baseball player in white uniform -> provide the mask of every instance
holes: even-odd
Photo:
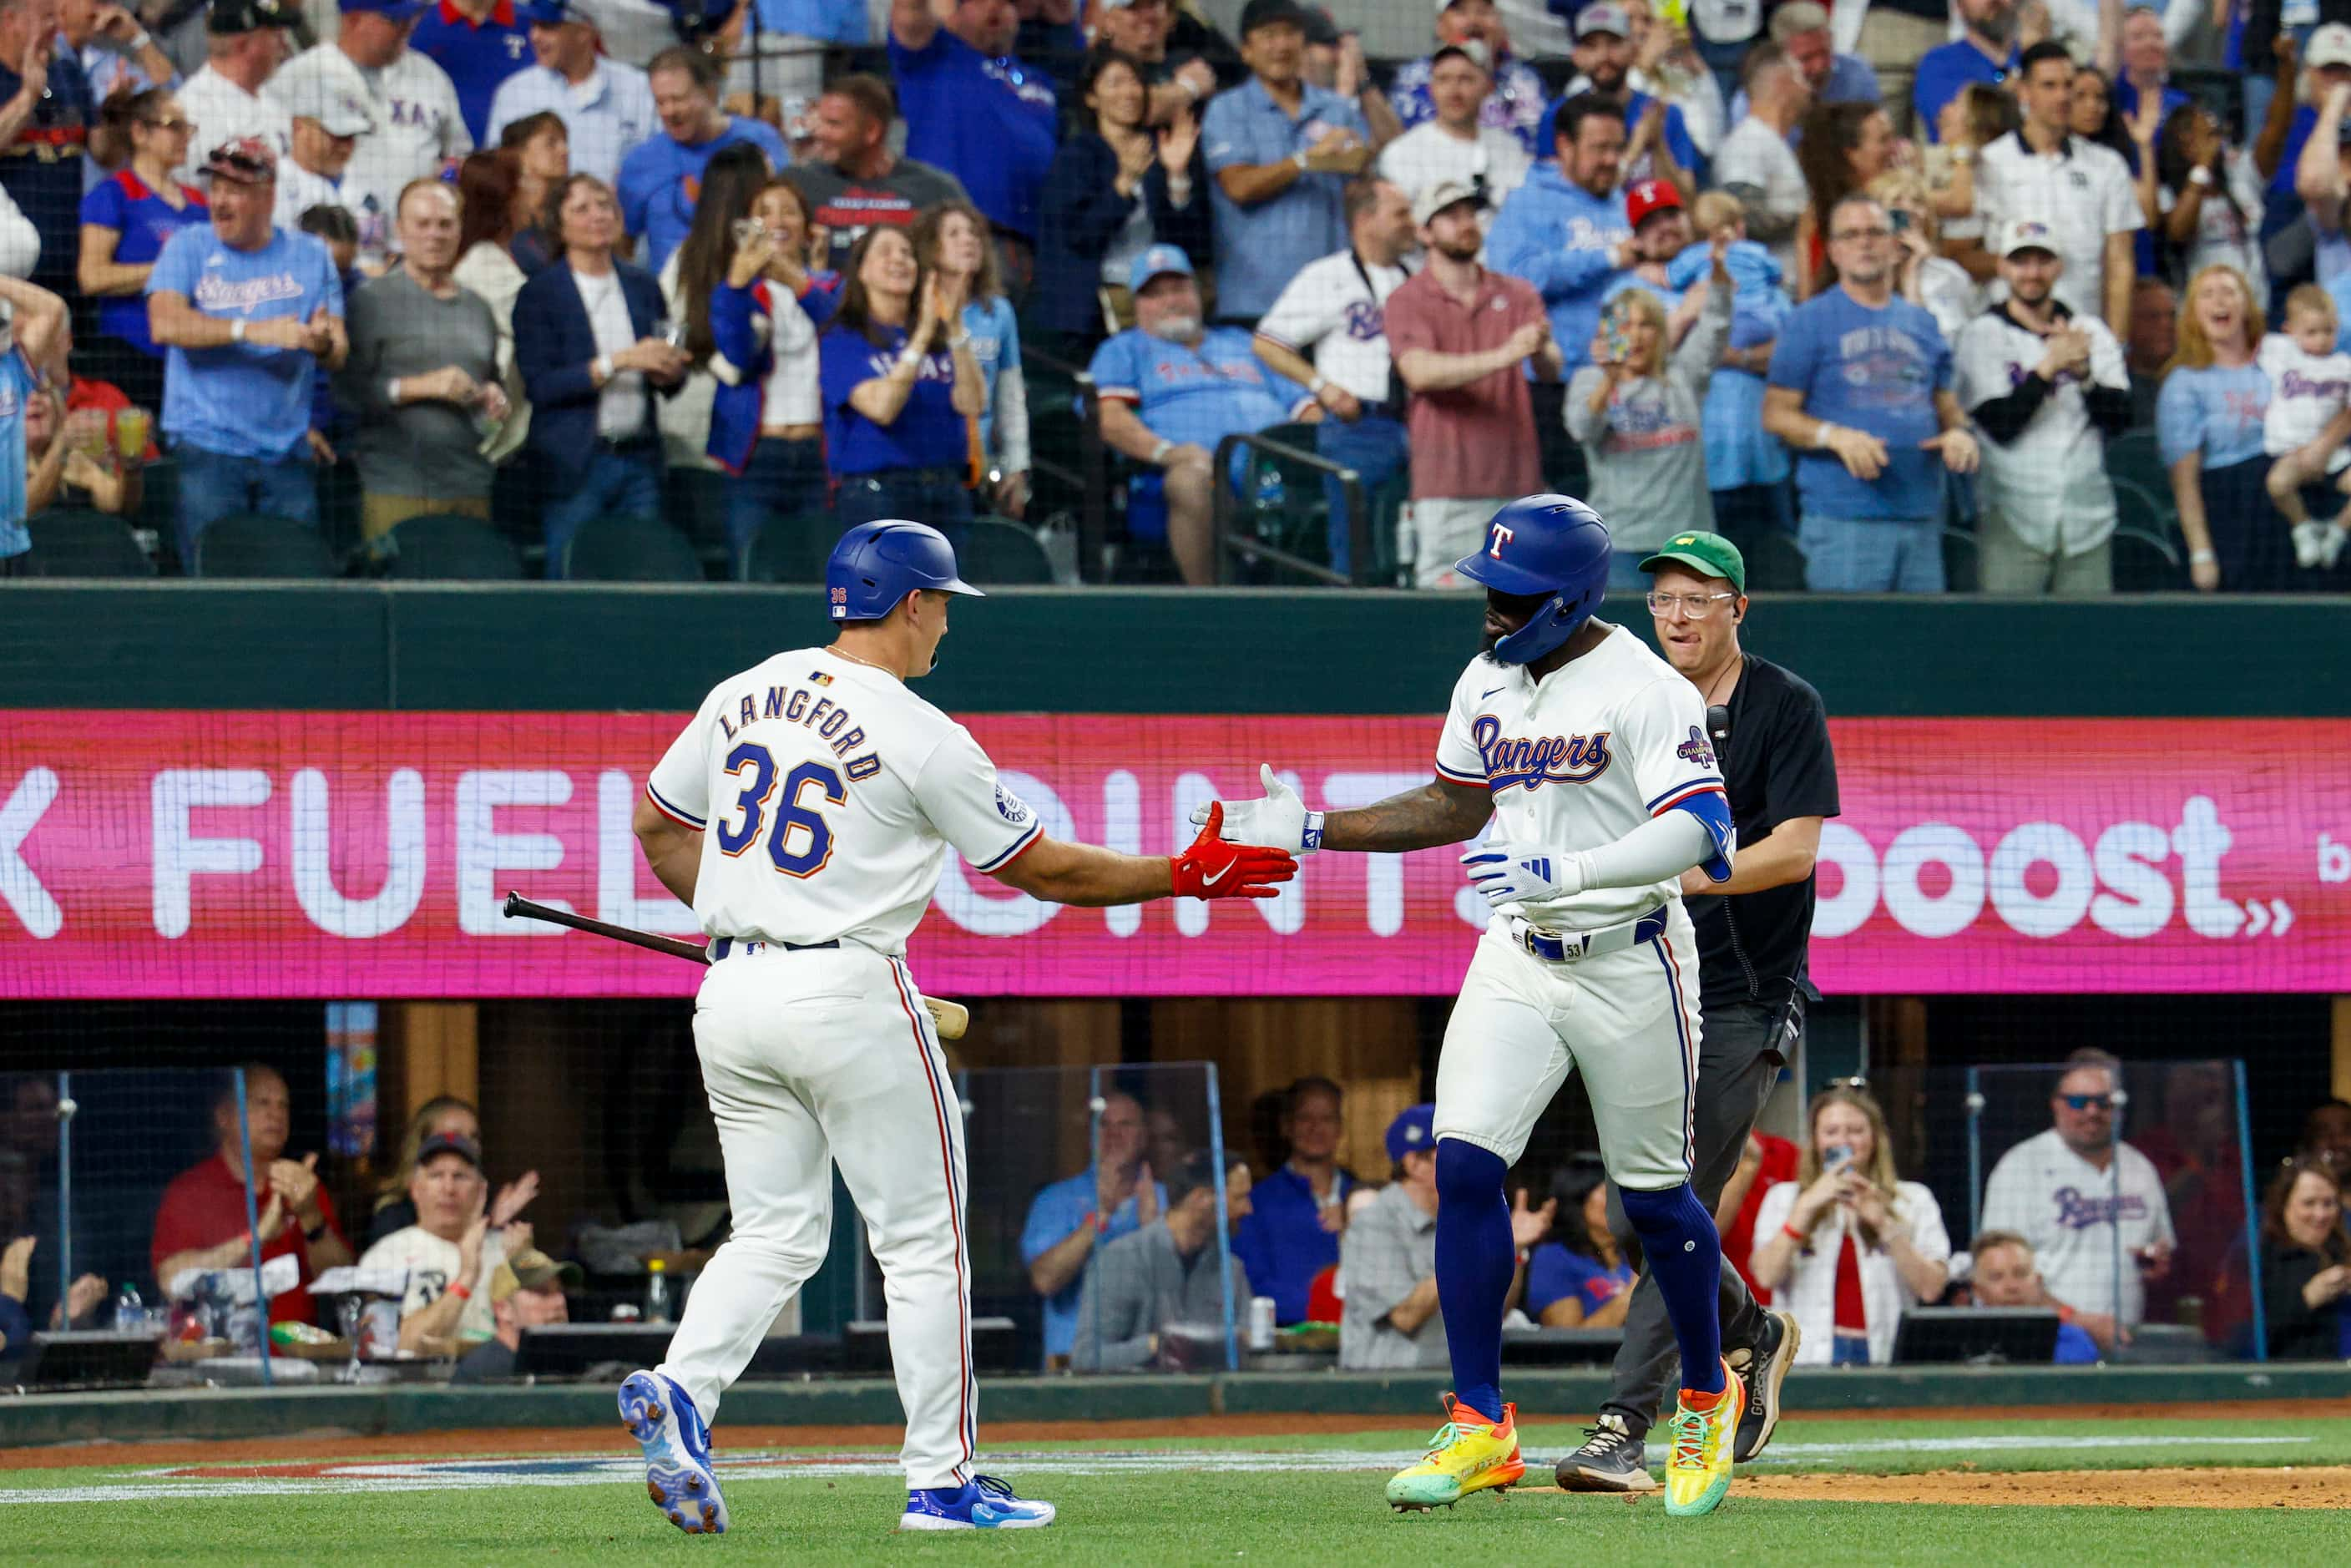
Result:
[[[1691,1122],[1700,1025],[1695,933],[1678,895],[1679,876],[1694,865],[1728,881],[1734,830],[1698,691],[1627,631],[1596,620],[1613,554],[1605,524],[1578,500],[1538,495],[1506,505],[1490,522],[1484,547],[1456,569],[1488,588],[1487,647],[1458,681],[1427,786],[1361,810],[1314,813],[1265,768],[1266,799],[1220,805],[1234,833],[1303,853],[1324,848],[1394,852],[1464,841],[1498,819],[1496,838],[1463,855],[1474,885],[1494,908],[1447,1028],[1437,1076],[1437,1274],[1455,1379],[1445,1426],[1425,1458],[1391,1479],[1386,1497],[1398,1509],[1428,1509],[1521,1478],[1513,1408],[1499,1396],[1499,1328],[1516,1258],[1504,1184],[1537,1119],[1573,1069],[1585,1073],[1604,1156],[1666,1300],[1686,1373],[1667,1470],[1669,1514],[1709,1512],[1728,1488],[1741,1390],[1721,1355],[1718,1313],[1719,1237],[1691,1186]]]
[[[622,1382],[619,1407],[645,1454],[649,1495],[685,1531],[724,1531],[728,1518],[709,1454],[708,1421],[781,1308],[818,1269],[828,1250],[833,1163],[858,1205],[884,1278],[891,1352],[905,1416],[906,1529],[1033,1528],[1051,1523],[1055,1511],[973,1471],[977,1437],[962,1118],[941,1048],[904,954],[952,848],[977,869],[1044,901],[1104,906],[1176,895],[1270,897],[1296,870],[1290,854],[1224,842],[1214,822],[1179,856],[1141,857],[1050,840],[966,728],[906,689],[933,667],[951,595],[973,595],[943,534],[918,523],[878,520],[844,534],[827,567],[829,612],[841,627],[835,643],[785,652],[718,684],[653,771],[633,823],[654,875],[695,910],[712,947],[694,1020],[697,1051],[724,1156],[734,1228],[697,1281],[663,1364]]]

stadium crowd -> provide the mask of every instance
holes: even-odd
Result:
[[[2188,1323],[2220,1354],[2252,1354],[2248,1229],[2233,1181],[2238,1157],[2227,1090],[2208,1062],[2175,1066],[2164,1075],[2164,1118],[2132,1142],[2116,1136],[2123,1065],[2107,1053],[2084,1049],[2047,1079],[2047,1130],[1986,1155],[1992,1162],[1974,1239],[1956,1252],[1941,1206],[1927,1184],[1899,1176],[1886,1111],[1861,1081],[1837,1082],[1810,1101],[1800,1145],[1759,1131],[1717,1208],[1727,1257],[1764,1302],[1792,1312],[1802,1328],[1800,1364],[1887,1364],[1907,1310],[1951,1304],[2053,1311],[2057,1363],[2112,1358],[2148,1323]],[[1335,1328],[1338,1365],[1364,1371],[1446,1367],[1448,1354],[1436,1285],[1433,1106],[1406,1107],[1386,1127],[1387,1178],[1366,1181],[1336,1162],[1346,1114],[1343,1086],[1308,1076],[1280,1093],[1273,1145],[1227,1176],[1235,1321],[1254,1296],[1270,1301],[1276,1323]],[[1144,1109],[1131,1095],[1107,1097],[1094,1164],[1035,1196],[1020,1248],[1043,1308],[1045,1363],[1082,1371],[1196,1366],[1221,1353],[1222,1321],[1207,1155],[1185,1156],[1180,1179],[1155,1176]],[[2351,1106],[2330,1100],[2312,1111],[2301,1144],[2268,1177],[2253,1224],[2270,1356],[2339,1360],[2351,1351],[2351,1224],[2342,1197],[2351,1156]],[[1520,1255],[1510,1320],[1519,1330],[1621,1327],[1636,1277],[1609,1224],[1605,1177],[1595,1155],[1560,1161],[1538,1200],[1520,1187],[1510,1217]]]
[[[789,577],[850,523],[909,514],[961,533],[982,517],[1042,529],[1077,500],[1079,371],[1086,371],[1126,537],[1187,582],[1215,581],[1217,486],[1275,506],[1247,447],[1212,474],[1224,438],[1270,434],[1358,476],[1374,559],[1361,561],[1337,473],[1294,500],[1339,576],[1438,587],[1499,499],[1550,486],[1588,497],[1618,530],[1625,570],[1673,531],[1719,527],[1758,559],[1760,586],[1938,592],[1952,582],[2003,592],[2099,592],[2175,578],[2202,590],[2325,590],[2347,574],[2351,247],[2344,230],[2351,25],[2283,26],[2240,0],[2219,33],[2194,5],[2075,0],[1898,0],[1831,10],[1811,0],[1686,16],[1646,0],[1555,0],[1552,53],[1522,51],[1492,0],[1441,2],[1419,58],[1368,59],[1354,17],[1286,0],[8,0],[0,5],[0,287],[14,341],[0,367],[0,572],[87,567],[91,528],[188,573],[266,570],[273,549],[329,570],[383,570],[467,539],[526,543],[547,576],[696,573],[672,469],[705,481],[716,575]]]
[[[1906,1176],[1896,1168],[1898,1133],[1867,1084],[1841,1079],[1812,1097],[1796,1142],[1756,1131],[1715,1209],[1727,1257],[1764,1302],[1793,1314],[1802,1329],[1800,1364],[1886,1364],[1907,1312],[1939,1304],[2054,1312],[2056,1362],[2112,1360],[2159,1324],[2206,1357],[2252,1356],[2256,1293],[2270,1360],[2351,1358],[2351,1104],[2330,1099],[2312,1107],[2294,1147],[2269,1166],[2249,1226],[2231,1087],[2217,1063],[2132,1067],[2087,1048],[2051,1072],[2020,1076],[2046,1130],[1987,1147],[1973,1239],[1949,1228],[1972,1195]],[[310,1285],[345,1264],[397,1277],[397,1333],[378,1346],[466,1382],[513,1375],[522,1330],[588,1317],[635,1318],[649,1276],[588,1234],[609,1216],[574,1216],[567,1235],[535,1235],[536,1170],[495,1181],[474,1105],[444,1094],[418,1106],[384,1157],[362,1210],[339,1210],[314,1150],[293,1144],[298,1107],[278,1071],[248,1062],[242,1103],[228,1088],[199,1106],[212,1150],[137,1202],[130,1189],[63,1190],[56,1080],[28,1073],[0,1083],[0,1365],[21,1359],[36,1329],[122,1327],[123,1303],[151,1303],[173,1339],[201,1346],[224,1328],[206,1282],[242,1272],[251,1256],[287,1260],[293,1282],[270,1299],[280,1347],[350,1326]],[[1018,1256],[982,1260],[985,1274],[1018,1268],[1039,1328],[1026,1353],[1056,1370],[1185,1370],[1222,1365],[1227,1302],[1238,1327],[1257,1309],[1344,1369],[1406,1370],[1447,1365],[1447,1333],[1435,1284],[1434,1107],[1406,1106],[1384,1129],[1387,1169],[1366,1177],[1344,1166],[1348,1088],[1311,1075],[1261,1100],[1248,1155],[1228,1144],[1221,1173],[1186,1114],[1113,1088],[1102,1098],[1086,1167],[1028,1194],[1003,1192],[986,1225]],[[1607,1181],[1595,1155],[1533,1152],[1521,1166],[1510,1218],[1519,1257],[1508,1322],[1519,1331],[1622,1328],[1637,1274],[1610,1227]],[[2124,1077],[2158,1089],[2124,1138]],[[61,1218],[72,1209],[75,1277],[63,1279]],[[652,1235],[640,1226],[601,1232],[610,1241]]]

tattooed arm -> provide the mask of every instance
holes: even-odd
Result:
[[[1487,789],[1435,779],[1426,784],[1365,807],[1326,813],[1321,847],[1330,851],[1402,852],[1466,841],[1476,835],[1492,815],[1491,799]]]

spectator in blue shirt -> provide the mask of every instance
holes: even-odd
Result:
[[[1687,201],[1696,196],[1704,172],[1703,162],[1680,108],[1628,87],[1634,57],[1629,15],[1612,0],[1598,0],[1577,13],[1573,57],[1584,86],[1574,96],[1594,96],[1618,105],[1629,134],[1621,158],[1625,180],[1660,179],[1674,183]],[[1538,157],[1548,159],[1554,153],[1558,123],[1566,98],[1549,108],[1537,132]]]
[[[758,29],[758,90],[786,103],[797,99],[811,104],[824,89],[825,50],[831,47],[861,47],[872,43],[868,8],[863,0],[754,0]],[[747,47],[740,52],[730,67],[729,93],[752,91],[754,76]]]
[[[408,46],[434,60],[446,73],[455,89],[464,120],[475,145],[486,144],[491,103],[502,83],[531,64],[530,21],[518,14],[515,0],[441,0],[417,18]]]
[[[1802,513],[1799,541],[1807,558],[1806,586],[1814,592],[1940,592],[1945,588],[1939,521],[1943,507],[1943,471],[1972,473],[1979,453],[1954,391],[1952,351],[1927,309],[1894,295],[1894,236],[1886,210],[1869,196],[1851,196],[1829,212],[1828,254],[1840,281],[1792,311],[1773,349],[1763,410],[1764,427],[1799,453],[1797,474]]]
[[[1020,19],[1010,0],[893,0],[889,54],[906,127],[905,155],[956,177],[1003,239],[1014,293],[1024,293],[1033,269],[1038,194],[1052,162],[1058,141],[1058,104],[1050,78],[1010,55]]]
[[[1343,1090],[1328,1078],[1308,1075],[1292,1082],[1284,1095],[1280,1131],[1290,1150],[1283,1166],[1251,1188],[1253,1212],[1233,1230],[1232,1255],[1243,1263],[1256,1291],[1274,1299],[1277,1323],[1288,1325],[1307,1320],[1310,1290],[1317,1275],[1339,1263],[1341,1233],[1345,1229],[1348,1197],[1361,1185],[1353,1173],[1338,1165],[1337,1153],[1344,1130]]]
[[[1249,0],[1241,16],[1241,46],[1252,79],[1210,101],[1200,134],[1211,183],[1219,321],[1252,324],[1270,308],[1290,278],[1310,262],[1344,248],[1347,239],[1343,194],[1348,179],[1368,167],[1375,150],[1359,107],[1302,78],[1306,19],[1296,0]]]
[[[185,162],[193,125],[170,89],[158,88],[110,100],[104,110],[110,125],[119,126],[133,150],[131,162],[90,190],[80,201],[81,235],[77,271],[81,293],[97,298],[99,340],[91,346],[104,357],[110,378],[136,405],[152,410],[160,405],[163,382],[162,355],[149,335],[143,287],[164,242],[180,228],[207,220],[204,195],[175,179],[172,172]]]
[[[1238,328],[1204,329],[1202,303],[1188,258],[1176,246],[1155,244],[1136,259],[1130,276],[1138,325],[1110,339],[1096,353],[1089,368],[1099,392],[1102,438],[1113,450],[1165,473],[1169,545],[1184,580],[1196,586],[1214,583],[1217,571],[1210,529],[1214,449],[1228,434],[1259,432],[1286,422],[1318,423],[1323,411],[1309,392],[1266,368],[1255,354],[1253,335]],[[1236,481],[1247,465],[1248,449],[1237,448],[1228,479]]]
[[[1041,1188],[1030,1205],[1021,1236],[1021,1254],[1033,1288],[1044,1302],[1044,1354],[1048,1365],[1065,1365],[1074,1344],[1082,1281],[1098,1249],[1157,1219],[1165,1207],[1165,1188],[1145,1160],[1144,1118],[1141,1106],[1130,1094],[1114,1091],[1105,1094],[1095,1134],[1096,1158],[1087,1169]]]
[[[978,421],[977,455],[984,473],[982,496],[998,516],[1016,519],[1024,517],[1029,493],[1029,420],[1017,318],[1004,292],[986,217],[972,204],[961,201],[942,203],[926,210],[911,235],[922,267],[957,286],[965,300],[960,319],[984,389],[984,406]]]
[[[1550,1238],[1533,1249],[1527,1264],[1524,1312],[1545,1328],[1611,1328],[1623,1326],[1636,1276],[1609,1228],[1605,1169],[1596,1158],[1583,1155],[1556,1171],[1552,1185]]]
[[[340,283],[326,246],[311,235],[284,232],[273,224],[277,158],[267,142],[249,136],[214,149],[205,165],[211,178],[209,225],[182,228],[167,241],[146,284],[152,340],[169,350],[162,426],[180,464],[179,555],[191,575],[198,570],[197,543],[204,528],[222,517],[253,511],[314,525],[319,516],[309,444],[315,371],[340,370],[348,351]]]
[[[1632,233],[1618,190],[1626,140],[1623,112],[1614,103],[1594,93],[1566,99],[1558,111],[1554,161],[1534,166],[1525,183],[1507,198],[1488,235],[1487,260],[1492,269],[1531,283],[1546,302],[1553,340],[1563,359],[1562,380],[1587,362],[1601,306],[1614,278],[1636,259]]]
[[[626,155],[621,165],[618,194],[627,234],[644,242],[643,267],[656,275],[690,229],[701,177],[711,157],[726,146],[747,141],[766,154],[771,172],[788,167],[791,160],[778,131],[762,120],[728,115],[718,106],[719,68],[701,51],[680,47],[655,55],[647,71],[662,130]]]
[[[0,579],[20,574],[33,542],[28,529],[27,412],[32,398],[45,393],[33,364],[49,358],[68,325],[65,302],[44,288],[0,276]]]
[[[2018,0],[1951,0],[1964,30],[1960,37],[1928,50],[1918,60],[1912,89],[1912,102],[1918,133],[1930,141],[1939,141],[1941,111],[1946,102],[1970,82],[2000,86],[2017,64]]]
[[[2052,1362],[2056,1364],[2089,1364],[2100,1360],[2098,1347],[2086,1330],[2070,1320],[2070,1312],[2049,1298],[2029,1239],[2017,1231],[1995,1229],[1978,1234],[1970,1245],[1972,1304],[1988,1308],[2043,1308],[2060,1312],[2061,1320]]]
[[[2231,267],[2207,266],[2190,280],[2180,312],[2177,349],[2163,375],[2157,407],[2158,439],[2189,553],[2191,584],[2199,591],[2262,591],[2283,588],[2294,566],[2289,530],[2268,499],[2262,429],[2272,393],[2270,380],[2255,361],[2265,326],[2262,312],[2246,280]]]
[[[882,518],[919,518],[959,542],[972,515],[970,490],[971,423],[983,413],[986,390],[963,318],[967,286],[962,278],[925,271],[906,231],[874,228],[851,250],[838,310],[819,341],[820,383],[829,463],[838,486],[835,515],[842,529]]]

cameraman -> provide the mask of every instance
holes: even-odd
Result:
[[[1703,1022],[1694,1123],[1694,1185],[1702,1201],[1718,1206],[1761,1111],[1802,1035],[1805,1000],[1814,995],[1806,970],[1814,901],[1814,863],[1823,819],[1839,814],[1834,767],[1821,697],[1803,679],[1740,649],[1738,632],[1748,609],[1743,556],[1729,539],[1709,532],[1683,532],[1638,564],[1653,577],[1648,601],[1662,653],[1698,691],[1708,711],[1708,736],[1692,730],[1683,754],[1720,768],[1738,833],[1739,852],[1729,884],[1685,877],[1684,893],[1698,935]],[[1677,1353],[1659,1292],[1645,1269],[1631,1300],[1610,1394],[1585,1444],[1557,1465],[1558,1484],[1574,1491],[1641,1491],[1656,1488],[1645,1466],[1644,1438],[1676,1374]],[[1789,1315],[1763,1310],[1726,1258],[1720,1300],[1723,1347],[1749,1389],[1734,1449],[1740,1463],[1761,1451],[1777,1420],[1779,1389],[1800,1337]],[[1610,1222],[1637,1266],[1638,1254],[1612,1184]]]

